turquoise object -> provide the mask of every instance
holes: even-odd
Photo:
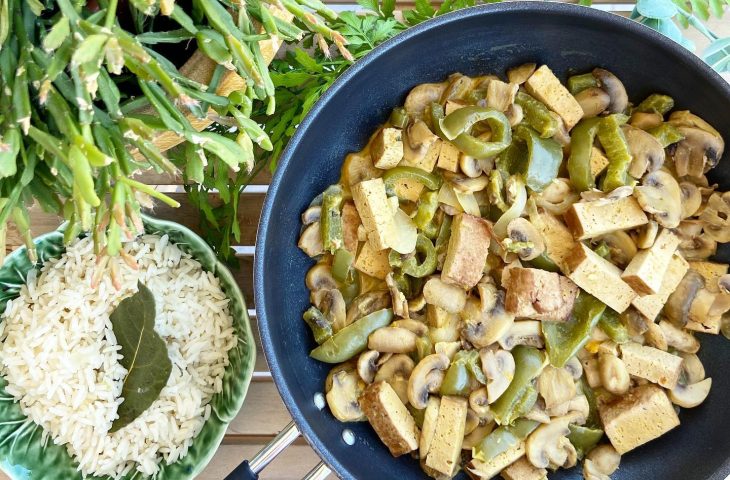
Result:
[[[211,402],[212,411],[202,430],[194,440],[186,456],[171,465],[161,464],[156,480],[191,480],[202,471],[216,452],[229,424],[241,408],[252,376],[256,352],[244,298],[231,272],[219,262],[211,248],[194,232],[176,223],[143,216],[145,231],[150,234],[167,234],[172,242],[201,263],[204,269],[213,273],[220,281],[224,292],[230,299],[230,309],[238,342],[236,347],[229,352],[229,364],[224,374],[222,391],[214,396]],[[19,406],[5,390],[7,383],[0,375],[0,469],[13,480],[54,479],[70,480],[82,477],[73,458],[68,454],[65,446],[56,445],[49,439],[43,444],[42,439],[42,428],[24,416]],[[7,301],[16,297],[30,270],[41,266],[46,260],[59,257],[64,251],[62,226],[59,230],[42,235],[35,239],[39,261],[35,266],[29,260],[24,247],[9,254],[0,270],[0,312],[4,312]],[[144,478],[140,473],[131,473],[122,478],[127,480]],[[110,478],[106,477],[86,477],[91,479]]]

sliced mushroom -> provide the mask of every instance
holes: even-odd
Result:
[[[331,377],[331,384],[326,393],[326,401],[332,413],[339,421],[345,422],[364,421],[365,417],[360,407],[358,400],[360,396],[365,388],[365,384],[359,377],[356,371],[352,370],[345,370],[338,366],[335,373]]]
[[[419,84],[411,90],[405,100],[404,107],[410,118],[418,119],[423,118],[425,110],[434,102],[439,102],[447,86],[445,82],[440,83],[429,83]]]
[[[699,235],[692,238],[684,240],[679,245],[679,251],[686,260],[693,261],[705,260],[716,253],[717,249],[717,242],[706,235]]]
[[[498,298],[498,289],[493,279],[488,275],[484,275],[478,282],[476,287],[480,301],[480,307],[481,311],[489,311],[495,308]]]
[[[347,326],[346,319],[346,304],[342,293],[337,289],[322,289],[312,292],[311,296],[312,302],[324,315],[332,326],[334,333]]]
[[[698,340],[689,332],[678,327],[666,320],[661,320],[658,324],[662,331],[667,341],[668,346],[670,346],[682,352],[689,353],[695,353],[699,350],[700,344]]]
[[[676,387],[669,391],[669,398],[674,404],[684,408],[693,408],[699,406],[707,397],[711,388],[712,382],[712,378],[707,378],[699,382],[689,385],[685,385],[678,383]]]
[[[391,296],[393,312],[396,316],[407,319],[409,316],[409,307],[408,302],[404,294],[399,289],[397,284],[394,279],[394,274],[391,272],[386,275],[385,280]]]
[[[615,355],[604,353],[599,354],[598,361],[599,370],[602,386],[611,393],[618,395],[622,395],[627,392],[630,386],[630,376],[623,361]]]
[[[602,68],[595,68],[592,72],[593,76],[598,80],[602,89],[608,93],[610,100],[607,110],[611,113],[621,113],[625,112],[628,106],[628,96],[625,88],[622,82],[612,73]]]
[[[378,368],[378,360],[380,356],[380,352],[369,350],[360,354],[357,361],[357,371],[361,379],[368,384],[372,383]]]
[[[555,215],[564,215],[572,205],[579,200],[580,196],[574,192],[568,179],[562,178],[555,178],[542,192],[531,195],[535,200],[536,205]]]
[[[487,387],[481,387],[472,391],[469,396],[469,407],[481,418],[491,418],[489,406]]]
[[[610,252],[611,257],[611,262],[621,267],[624,267],[629,264],[637,252],[637,247],[634,241],[629,234],[624,231],[616,231],[596,238],[595,240],[599,242],[605,242]]]
[[[390,326],[394,327],[403,328],[412,332],[418,337],[426,335],[428,332],[428,326],[420,320],[412,319],[404,319],[392,322]]]
[[[429,394],[438,391],[443,380],[445,370],[449,367],[450,361],[445,355],[439,354],[431,354],[420,361],[413,370],[410,376],[408,386],[408,399],[411,405],[417,409],[422,409],[426,407]]]
[[[377,290],[379,291],[373,291],[360,295],[353,300],[348,309],[346,323],[349,324],[360,318],[381,309],[387,308],[390,306],[391,300],[387,291]]]
[[[389,326],[376,329],[368,338],[368,348],[383,353],[408,353],[416,350],[416,343],[417,335],[409,330],[402,328]]]
[[[601,387],[601,379],[600,372],[598,366],[598,359],[592,356],[582,359],[581,362],[585,375],[587,381],[589,386],[594,389]]]
[[[629,147],[630,152],[633,158],[629,168],[629,174],[635,178],[640,178],[647,172],[654,172],[663,166],[665,159],[665,152],[662,144],[651,134],[643,130],[625,124],[622,128]]]
[[[705,235],[716,242],[725,243],[730,242],[730,192],[721,193],[717,192],[711,195],[704,210],[700,216],[700,220],[704,223],[704,229]]]
[[[550,111],[549,114],[554,118],[557,123],[557,128],[552,138],[560,144],[564,149],[569,148],[570,142],[570,134],[562,118],[557,113]]]
[[[505,310],[504,303],[505,294],[502,290],[496,293],[496,301],[494,307],[490,310],[486,311],[482,311],[480,302],[470,298],[466,303],[460,315],[465,324],[462,330],[462,335],[473,345],[479,348],[488,346],[496,342],[505,335],[514,322],[514,316],[510,314]]]
[[[705,369],[700,359],[696,354],[684,353],[680,353],[680,355],[683,359],[682,368],[682,373],[684,377],[680,377],[680,380],[685,380],[685,384],[693,384],[702,381],[705,377]]]
[[[544,400],[545,407],[548,409],[567,402],[576,395],[576,387],[575,382],[571,374],[565,369],[547,365],[538,377],[537,382],[538,391]]]
[[[682,209],[681,218],[685,219],[694,215],[699,209],[702,203],[702,196],[698,187],[693,183],[686,181],[679,183],[681,194]]]
[[[648,330],[643,334],[646,344],[660,350],[667,351],[668,347],[667,340],[662,329],[658,324],[652,322],[648,324]]]
[[[578,380],[582,377],[583,373],[583,368],[581,363],[579,359],[575,356],[570,358],[564,367],[571,375],[574,380]]]
[[[525,418],[544,424],[550,423],[550,415],[546,411],[542,400],[538,399],[532,409],[524,415]]]
[[[351,186],[366,180],[377,178],[383,175],[383,171],[375,167],[370,155],[367,151],[363,152],[351,153],[346,156],[342,169],[342,183],[346,185]]]
[[[463,309],[466,302],[466,295],[465,291],[458,287],[447,283],[436,277],[432,277],[426,283],[423,288],[423,294],[427,303],[437,306],[451,313],[458,313]]]
[[[489,182],[488,177],[481,175],[481,171],[477,174],[473,176],[471,175],[464,175],[447,171],[443,171],[444,178],[450,183],[455,192],[472,193],[480,191],[485,189]]]
[[[541,425],[526,439],[526,455],[531,464],[537,468],[548,468],[551,464],[561,466],[567,462],[570,454],[570,442],[565,443],[567,436],[570,432],[569,425],[576,420],[577,415],[568,415],[555,418],[548,424]]]
[[[717,293],[715,294],[715,298],[711,307],[708,313],[709,316],[721,316],[730,311],[730,274],[726,274],[717,279]]]
[[[516,67],[510,68],[507,72],[507,77],[510,83],[515,83],[519,85],[523,84],[533,74],[536,69],[536,63],[527,63]]]
[[[456,354],[462,347],[462,341],[450,341],[452,342],[445,341],[435,343],[434,348],[435,353],[445,354],[451,361]]]
[[[302,214],[301,219],[303,225],[309,225],[320,220],[321,214],[321,206],[311,206],[305,210]]]
[[[619,468],[621,457],[612,445],[604,444],[596,447],[589,452],[587,456],[587,461],[590,461],[597,472],[607,476],[611,475]]]
[[[610,476],[604,474],[598,470],[593,462],[589,459],[585,459],[583,463],[583,468],[582,472],[584,480],[611,480]]]
[[[467,411],[467,415],[465,425],[464,436],[468,435],[474,431],[480,424],[481,421],[479,417],[470,407]]]
[[[680,222],[681,212],[681,191],[679,185],[674,177],[669,173],[663,170],[659,170],[648,174],[642,179],[642,185],[635,187],[634,191],[634,195],[644,211],[653,215],[658,223],[665,228],[674,228],[678,226]]]
[[[318,263],[309,270],[305,278],[305,283],[308,289],[312,292],[323,289],[327,290],[336,289],[338,288],[337,282],[331,274],[330,265],[322,263]]]
[[[642,112],[635,112],[630,116],[629,124],[634,127],[639,128],[643,130],[648,130],[657,127],[663,123],[663,117],[661,114],[650,112],[652,113]]]
[[[607,109],[611,102],[611,98],[605,90],[597,87],[589,87],[575,94],[575,99],[577,100],[584,112],[584,118],[596,117]]]
[[[422,294],[414,298],[408,300],[408,304],[409,312],[416,313],[421,312],[425,308],[427,304]]]
[[[456,73],[449,76],[450,81],[441,96],[441,103],[445,103],[450,100],[462,100],[472,88],[474,82],[471,78],[460,73]]]
[[[669,297],[664,308],[664,313],[671,322],[678,326],[685,327],[689,318],[689,313],[693,303],[699,291],[703,289],[705,285],[704,279],[700,274],[693,270],[689,270],[673,293]]]
[[[649,329],[647,319],[634,308],[630,308],[624,312],[621,316],[625,323],[629,331],[630,336],[635,337],[642,335]]]
[[[540,321],[532,320],[524,320],[520,321],[515,321],[504,336],[498,340],[501,347],[506,350],[511,350],[518,345],[525,345],[540,348],[544,348],[544,343]]]
[[[487,379],[487,399],[489,404],[494,403],[505,391],[509,386],[514,376],[515,370],[515,363],[514,358],[510,352],[503,350],[481,349],[480,354],[482,369]]]
[[[505,116],[506,116],[511,126],[513,127],[519,124],[523,121],[524,117],[524,111],[521,106],[516,104],[511,104],[505,112]]]
[[[541,255],[545,250],[545,245],[542,236],[534,226],[526,218],[518,217],[511,221],[507,227],[507,237],[503,242],[506,249],[518,254],[521,260],[529,261]]]
[[[658,234],[659,228],[657,221],[650,220],[648,223],[640,228],[636,240],[636,247],[643,249],[650,248],[654,243]]]
[[[712,133],[702,129],[693,127],[681,126],[677,128],[684,137],[677,145],[673,156],[677,175],[681,177],[686,176],[699,177],[716,166],[722,156],[724,149],[724,142],[721,136]]]
[[[479,159],[463,154],[461,154],[459,158],[459,167],[462,173],[468,177],[473,178],[478,178],[484,173],[490,171],[493,167],[494,160],[490,158],[483,159]],[[487,141],[491,134],[481,135],[477,138]]]
[[[298,242],[298,247],[310,257],[315,257],[323,254],[324,250],[319,221],[309,224],[303,231]]]
[[[407,405],[409,400],[407,392],[408,390],[409,378],[414,368],[414,361],[408,355],[402,354],[396,354],[380,366],[374,378],[374,382],[384,381],[390,384],[393,389],[397,394],[402,402]]]

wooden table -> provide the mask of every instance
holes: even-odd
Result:
[[[209,465],[198,478],[202,480],[221,480],[244,459],[249,459],[276,435],[291,419],[273,382],[261,347],[254,308],[255,302],[253,294],[253,254],[256,232],[262,205],[271,175],[267,172],[259,175],[250,187],[242,194],[239,218],[242,240],[237,249],[241,262],[240,270],[233,272],[247,300],[258,352],[254,376],[243,408],[231,424],[221,446]],[[319,458],[301,437],[271,463],[262,474],[263,479],[299,479],[319,463]],[[144,175],[144,180],[178,200],[183,205],[176,210],[161,204],[150,213],[158,217],[170,219],[198,231],[199,214],[188,202],[179,179],[155,175]],[[33,232],[37,235],[54,229],[60,224],[58,219],[34,209],[32,213]],[[630,4],[603,4],[599,7],[625,15],[632,9]],[[726,18],[723,22],[713,21],[711,26],[718,33],[725,36],[730,35],[730,22]],[[701,49],[708,43],[693,30],[687,33]],[[22,243],[16,234],[10,233],[8,240],[9,247],[16,247]],[[339,9],[356,7],[352,4],[341,4],[334,6]],[[7,480],[6,476],[0,473],[0,480]]]

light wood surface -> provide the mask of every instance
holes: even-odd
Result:
[[[202,480],[222,480],[242,459],[249,459],[269,441],[290,421],[290,417],[273,383],[261,348],[255,316],[251,315],[258,353],[254,378],[245,403],[240,413],[232,423],[222,445],[206,469],[198,478]],[[270,179],[270,174],[265,172],[256,177],[255,185],[242,194],[239,218],[241,223],[242,239],[240,247],[241,269],[233,272],[246,297],[249,309],[255,308],[252,290],[252,255],[257,225],[265,193],[265,186]],[[300,479],[320,461],[304,440],[300,439],[275,460],[260,476],[264,479]],[[183,205],[178,209],[172,209],[163,205],[156,206],[152,215],[173,220],[198,230],[199,215],[187,201],[185,194],[180,186],[180,179],[164,175],[147,174],[142,176],[146,182],[157,185],[159,189],[168,192]],[[33,230],[36,235],[55,229],[60,222],[57,218],[34,209],[32,215]],[[730,35],[730,20],[712,21],[711,26],[719,35]],[[612,2],[608,7],[625,15],[632,6],[616,4],[621,2]],[[687,35],[695,41],[700,49],[708,43],[693,31],[689,31]],[[12,231],[8,241],[8,246],[17,246],[22,242]],[[353,4],[355,0],[343,0],[341,4]],[[0,480],[7,480],[6,476],[0,473]]]

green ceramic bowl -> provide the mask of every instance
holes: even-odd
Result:
[[[242,405],[252,376],[256,352],[244,298],[234,278],[228,269],[218,261],[212,249],[196,234],[187,228],[175,223],[144,216],[145,232],[153,234],[167,234],[172,242],[201,263],[204,269],[214,273],[221,283],[222,288],[231,301],[230,308],[238,341],[237,346],[229,352],[230,363],[224,374],[222,391],[212,398],[212,414],[200,433],[194,440],[186,456],[172,465],[162,465],[156,480],[181,480],[192,479],[204,469],[216,451],[231,420],[236,416]],[[19,406],[5,391],[6,381],[0,375],[0,468],[13,480],[61,479],[66,480],[81,478],[81,474],[77,470],[77,464],[67,452],[66,447],[53,444],[50,440],[42,444],[42,429],[24,416]],[[0,270],[0,312],[4,312],[7,301],[16,297],[30,270],[38,267],[47,259],[60,257],[64,250],[62,229],[35,238],[39,259],[38,265],[33,265],[28,258],[24,247],[9,254]],[[124,478],[131,480],[142,476],[131,474]]]

